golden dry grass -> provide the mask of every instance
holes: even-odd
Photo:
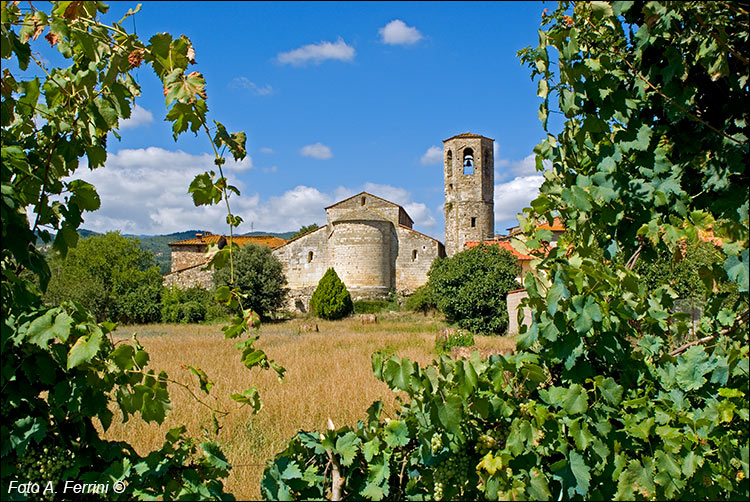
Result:
[[[441,319],[416,315],[380,315],[378,324],[362,325],[353,319],[331,322],[316,320],[295,320],[262,326],[257,346],[288,370],[281,384],[272,371],[247,370],[240,361],[232,340],[225,340],[219,326],[187,325],[150,325],[120,328],[116,334],[119,339],[129,337],[134,331],[151,356],[150,368],[166,371],[171,378],[191,385],[200,396],[196,380],[184,367],[192,365],[202,368],[216,384],[206,402],[230,413],[219,421],[222,426],[218,440],[233,467],[224,487],[241,499],[260,499],[259,485],[265,463],[285,447],[287,441],[299,430],[324,430],[329,416],[337,426],[356,424],[373,401],[383,400],[386,414],[392,415],[396,404],[395,395],[372,375],[370,355],[380,348],[426,365],[433,360],[435,334],[446,324]],[[136,418],[123,425],[116,419],[105,435],[107,439],[128,441],[141,454],[160,447],[168,430],[183,423],[192,437],[203,437],[202,427],[211,428],[211,413],[177,385],[169,385],[173,408],[162,425],[146,424]],[[239,405],[229,398],[229,394],[242,391],[252,386],[259,388],[264,405],[258,415],[251,415],[249,407]],[[515,343],[507,337],[478,337],[475,342],[479,347],[511,351]],[[300,333],[300,324],[317,323],[320,333]]]

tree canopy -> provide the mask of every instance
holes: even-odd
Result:
[[[267,246],[248,244],[236,251],[234,258],[234,284],[242,294],[247,295],[248,306],[255,312],[263,318],[269,316],[284,306],[287,292],[286,286],[287,282],[280,261],[275,257]],[[230,282],[230,269],[224,268],[216,271],[213,278],[216,286],[228,286]]]
[[[506,296],[509,291],[519,288],[516,278],[520,275],[520,268],[515,257],[511,253],[496,246],[478,246],[460,252],[449,258],[438,259],[433,264],[429,273],[429,286],[433,300],[441,312],[445,314],[450,321],[456,322],[462,328],[481,334],[505,334],[508,324],[508,316]]]
[[[82,239],[67,254],[64,259],[58,256],[51,261],[52,276],[44,297],[46,303],[55,305],[67,300],[77,301],[94,314],[99,322],[109,319],[117,322],[134,323],[154,322],[159,320],[159,304],[162,279],[152,253],[141,249],[137,240],[124,237],[117,232],[110,232],[103,235],[96,235]]]

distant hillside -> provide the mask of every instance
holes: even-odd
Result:
[[[194,238],[197,233],[205,233],[205,230],[188,230],[186,231],[160,235],[145,235],[123,234],[123,236],[130,238],[138,238],[141,249],[152,251],[154,255],[155,262],[159,267],[162,274],[168,273],[171,268],[171,249],[167,243]],[[243,236],[262,235],[270,235],[288,240],[295,232],[290,232],[278,233],[256,231],[239,235]],[[100,233],[84,229],[79,229],[78,232],[81,237],[87,237],[95,235],[101,235]],[[42,245],[41,239],[38,239],[37,245]],[[52,236],[54,240],[54,233]]]

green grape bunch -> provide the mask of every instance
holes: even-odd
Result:
[[[437,454],[442,448],[443,447],[441,435],[437,433],[436,433],[432,436],[431,443],[431,447],[433,454]]]
[[[502,431],[497,428],[493,428],[482,434],[477,438],[476,449],[479,454],[483,456],[490,452],[502,447],[503,440]]]
[[[43,486],[52,481],[53,486],[58,486],[63,479],[65,471],[73,467],[75,460],[75,453],[67,451],[64,447],[57,445],[42,444],[29,448],[24,456],[19,459],[18,471],[19,481],[38,483]],[[47,494],[47,498],[53,496],[53,494]]]
[[[446,486],[460,487],[467,478],[468,471],[470,463],[469,457],[464,451],[450,457],[436,466],[435,467],[433,473],[434,486],[433,493],[434,500],[442,500],[444,495],[444,490]]]

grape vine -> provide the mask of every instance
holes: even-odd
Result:
[[[229,133],[219,121],[208,127],[205,81],[199,72],[188,70],[195,62],[195,50],[186,35],[174,38],[168,33],[155,34],[146,44],[123,27],[123,21],[140,11],[140,4],[117,23],[105,24],[99,17],[109,9],[103,2],[60,1],[42,10],[33,3],[3,2],[0,39],[4,63],[2,73],[2,161],[0,169],[2,184],[2,285],[2,369],[0,373],[3,413],[1,456],[3,499],[18,500],[43,496],[10,489],[22,482],[54,481],[57,496],[45,492],[44,497],[67,498],[59,491],[62,481],[108,485],[124,482],[124,492],[108,492],[107,498],[186,499],[231,498],[222,487],[230,467],[215,440],[197,442],[180,426],[167,432],[163,447],[142,457],[127,443],[101,440],[95,422],[106,431],[115,416],[108,404],[116,403],[125,422],[137,414],[146,422],[162,423],[171,407],[168,385],[181,385],[212,411],[215,436],[221,411],[208,406],[196,393],[209,393],[214,383],[200,367],[186,366],[190,376],[197,378],[199,391],[148,367],[149,355],[137,341],[114,343],[112,322],[97,323],[93,315],[75,302],[44,306],[42,296],[50,277],[49,265],[37,244],[38,238],[63,256],[77,243],[83,212],[97,210],[101,202],[94,186],[74,177],[83,156],[90,170],[105,167],[108,134],[116,136],[121,120],[129,118],[140,89],[131,72],[145,63],[163,83],[165,103],[174,138],[187,131],[206,133],[214,151],[216,170],[198,175],[187,190],[196,205],[225,203],[230,236],[242,220],[231,212],[229,197],[240,193],[222,173],[226,150],[238,161],[245,157],[245,133]],[[227,338],[240,338],[260,322],[255,312],[242,306],[244,298],[235,287],[220,287],[216,298],[239,313],[224,330]],[[281,378],[285,370],[253,346],[258,336],[248,336],[237,344],[245,367],[271,369]],[[210,249],[210,267],[232,267],[232,252],[238,247],[231,239],[227,247]],[[38,56],[40,44],[48,44],[70,63],[69,67],[48,68]],[[230,397],[257,412],[262,404],[256,388],[251,388]]]

